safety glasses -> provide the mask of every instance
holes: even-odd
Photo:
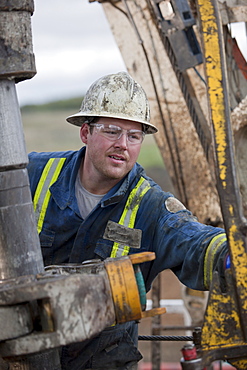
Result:
[[[145,136],[144,132],[140,130],[130,129],[132,130],[126,130],[119,127],[120,126],[105,124],[97,123],[93,123],[89,125],[95,127],[95,131],[100,135],[106,138],[111,141],[115,141],[119,140],[122,136],[124,134],[126,134],[127,140],[131,145],[141,144]]]

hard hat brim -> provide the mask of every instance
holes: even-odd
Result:
[[[78,112],[78,113],[71,115],[66,118],[66,121],[76,126],[80,126],[87,121],[87,117],[103,117],[110,118],[121,119],[129,121],[135,121],[135,122],[143,124],[145,127],[145,133],[148,134],[153,134],[159,131],[158,130],[154,125],[153,125],[146,121],[142,120],[138,118],[132,117],[131,118],[127,116],[119,114],[120,115],[113,115],[109,114],[109,113],[105,114],[101,111],[99,115],[85,112]]]

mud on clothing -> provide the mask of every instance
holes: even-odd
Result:
[[[49,188],[50,194],[46,206],[43,219],[39,228],[40,241],[45,265],[65,263],[77,263],[94,258],[103,260],[111,255],[114,244],[114,237],[108,238],[105,231],[111,222],[118,224],[125,208],[126,201],[141,178],[149,185],[148,189],[141,200],[135,216],[135,229],[141,230],[141,242],[139,247],[132,244],[130,232],[130,243],[129,254],[146,251],[156,252],[156,260],[140,264],[147,292],[158,273],[166,269],[171,269],[181,282],[192,289],[205,290],[209,288],[214,268],[218,270],[220,277],[224,277],[224,261],[227,253],[226,238],[224,230],[199,223],[191,213],[178,203],[172,194],[165,192],[151,179],[147,175],[140,165],[136,164],[126,177],[110,190],[101,200],[87,217],[83,219],[79,211],[75,194],[75,184],[78,171],[86,150],[84,146],[80,151],[41,153],[30,153],[28,170],[32,195],[34,197],[45,167],[50,158],[62,159],[62,164],[57,178]],[[141,360],[141,355],[137,349],[137,325],[133,323],[128,323],[105,330],[96,338],[87,342],[67,346],[62,349],[62,359],[63,369],[70,369],[103,368],[110,363],[119,368],[128,369],[128,364]],[[36,213],[41,211],[37,208]]]

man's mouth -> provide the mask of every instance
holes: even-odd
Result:
[[[120,156],[122,157],[115,155],[110,155],[109,157],[115,160],[121,161],[125,161],[124,157]]]

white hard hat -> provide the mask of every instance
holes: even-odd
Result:
[[[150,123],[150,110],[148,100],[142,87],[126,72],[121,72],[104,76],[93,83],[89,88],[82,102],[81,108],[79,112],[68,117],[65,119],[70,123],[79,126],[86,122],[90,122],[90,117],[102,117],[115,118],[134,121],[144,125],[144,131],[148,134],[152,134],[158,131],[156,127]]]

